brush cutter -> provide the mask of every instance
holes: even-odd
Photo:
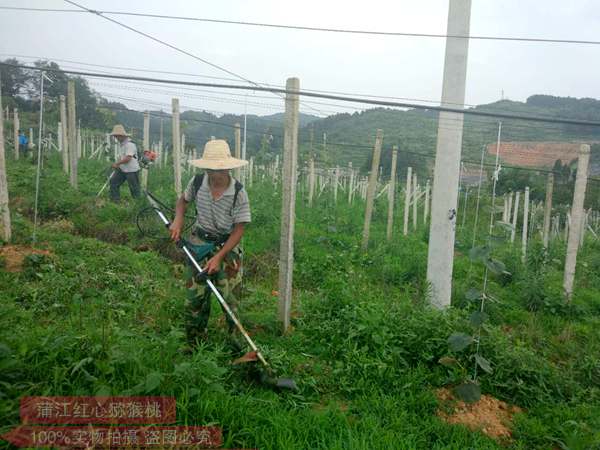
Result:
[[[187,241],[181,239],[177,244],[185,254],[188,260],[208,286],[214,294],[221,306],[228,316],[234,323],[252,350],[252,351],[233,362],[238,363],[249,362],[258,360],[262,365],[266,372],[261,374],[260,381],[271,386],[282,389],[298,390],[297,386],[294,380],[290,378],[277,378],[273,376],[273,370],[266,360],[257,346],[250,337],[241,323],[224,299],[219,291],[198,262],[190,245]],[[168,228],[171,224],[159,207],[160,202],[151,193],[146,192],[149,201],[163,224]]]
[[[110,182],[115,173],[115,171],[113,170],[108,177],[107,181],[105,183],[97,194],[96,198],[97,197],[99,197],[103,192],[106,188]]]

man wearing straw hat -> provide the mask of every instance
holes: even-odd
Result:
[[[251,216],[248,196],[242,185],[230,175],[230,170],[246,165],[247,161],[233,158],[226,140],[211,140],[206,143],[202,158],[189,162],[194,166],[205,170],[205,173],[196,175],[190,180],[184,193],[177,201],[175,217],[170,228],[172,240],[178,241],[181,237],[185,212],[189,203],[194,202],[198,213],[190,241],[199,249],[208,248],[210,252],[199,261],[207,274],[212,277],[227,303],[235,314],[241,290],[241,251],[238,245],[243,235],[245,224],[251,222]],[[197,281],[190,266],[187,277],[188,299],[186,307],[186,331],[189,344],[193,346],[197,340],[206,340],[211,304],[211,290],[203,283]],[[237,350],[241,348],[234,334],[236,328],[233,322],[226,316],[232,346]]]
[[[112,164],[113,172],[110,178],[110,198],[115,202],[120,201],[120,186],[127,180],[132,197],[136,198],[140,196],[140,189],[139,176],[140,166],[137,157],[137,149],[135,144],[131,141],[122,124],[118,124],[114,126],[111,136],[115,137],[119,143],[119,151],[120,159]]]

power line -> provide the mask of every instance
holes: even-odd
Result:
[[[563,44],[592,45],[600,45],[600,41],[575,39],[542,38],[526,37],[504,36],[474,35],[456,35],[436,33],[397,32],[321,27],[298,25],[291,25],[270,23],[216,19],[196,17],[141,13],[120,11],[87,10],[99,15],[105,14],[143,17],[159,19],[178,20],[236,25],[305,31],[310,31],[379,36],[412,37],[437,38],[450,38],[478,40],[524,42]],[[12,7],[1,6],[0,9],[6,10],[25,11],[77,13],[82,11],[68,9]],[[64,1],[79,6],[68,0]]]
[[[364,98],[314,93],[301,90],[297,91],[289,91],[285,89],[260,86],[251,87],[246,85],[233,85],[217,83],[196,82],[181,80],[171,80],[143,77],[136,77],[128,75],[112,75],[97,73],[34,67],[17,64],[8,64],[0,61],[0,65],[31,70],[43,70],[49,72],[56,72],[82,76],[117,79],[135,80],[169,84],[207,87],[236,90],[249,90],[287,94],[295,94],[301,96],[330,99],[338,101],[404,108],[409,108],[478,116],[520,120],[549,123],[584,126],[600,127],[600,122],[576,120],[564,118],[556,118],[522,115],[482,111],[478,111],[471,109],[460,109],[441,106],[427,106],[418,104],[369,99]]]
[[[132,27],[124,23],[105,16],[102,12],[90,9],[71,0],[63,0],[66,2],[90,13],[93,14],[147,38],[178,52],[210,66],[216,69],[233,76],[245,82],[259,87],[261,85],[220,65],[211,62],[194,54],[142,31]]]
[[[0,55],[49,61],[65,62],[85,66],[97,67],[153,73],[169,74],[230,81],[237,81],[238,78],[218,77],[180,72],[165,71],[139,68],[124,67],[101,64],[95,64],[78,61],[59,59],[50,57],[32,56],[7,53],[0,53]],[[303,91],[321,93],[346,95],[371,98],[384,99],[414,101],[423,103],[440,104],[440,100],[424,99],[411,97],[389,96],[361,93],[330,90],[322,90],[303,88]],[[491,105],[479,105],[464,103],[460,103],[446,102],[447,104],[462,107],[482,108]],[[311,102],[301,102],[304,104],[314,104],[341,107],[347,109],[354,109],[351,107],[345,106],[338,104]],[[521,113],[522,109],[508,108],[503,105],[502,110],[506,112]],[[266,86],[277,87],[283,88],[285,86],[271,83],[262,83]],[[99,70],[98,73],[112,74],[113,72]],[[72,68],[76,70],[81,68],[73,66],[62,66],[65,68]],[[540,114],[539,117],[553,117],[552,115]],[[239,94],[229,93],[226,95],[234,95],[243,96],[247,94]],[[155,84],[136,82],[138,83],[156,86]],[[272,98],[270,97],[264,97],[254,96],[258,98]],[[324,109],[319,112],[329,112]]]

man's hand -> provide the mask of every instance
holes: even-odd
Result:
[[[117,163],[113,163],[112,166],[113,169],[118,169],[119,165]]]
[[[218,253],[208,260],[208,261],[204,269],[209,275],[217,272],[220,270],[220,266],[222,261],[222,257]]]
[[[169,228],[171,233],[171,239],[176,242],[180,240],[182,231],[183,225],[182,221],[181,221],[176,218],[171,224]]]

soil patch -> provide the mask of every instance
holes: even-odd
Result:
[[[8,272],[18,272],[22,270],[23,262],[26,256],[33,254],[46,255],[52,254],[47,250],[34,249],[30,247],[14,245],[8,245],[6,246],[0,247],[0,257],[4,262],[3,269]]]
[[[436,414],[447,423],[464,425],[473,431],[478,430],[495,439],[503,440],[511,439],[512,435],[511,429],[512,425],[512,418],[514,414],[522,411],[519,407],[509,404],[488,395],[482,395],[480,399],[474,403],[466,403],[455,398],[449,389],[444,388],[436,390],[436,395],[443,407]]]

